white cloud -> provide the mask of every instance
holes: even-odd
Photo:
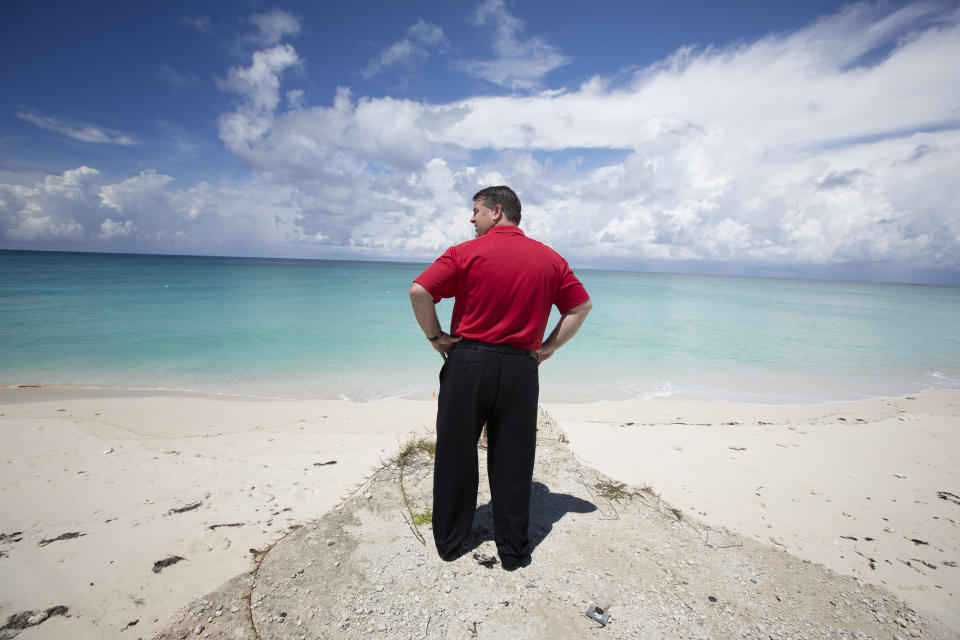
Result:
[[[615,87],[596,77],[578,90],[503,97],[478,96],[443,105],[388,98],[353,98],[348,89],[340,89],[332,104],[277,113],[274,100],[259,100],[260,86],[278,87],[283,64],[232,70],[230,74],[270,79],[242,86],[249,104],[261,104],[259,127],[244,127],[242,137],[227,126],[245,114],[245,106],[221,119],[221,137],[254,167],[285,178],[309,194],[323,181],[338,181],[343,193],[331,195],[325,209],[305,211],[304,220],[324,218],[341,230],[329,236],[403,255],[422,254],[464,239],[465,199],[487,178],[514,184],[525,200],[528,228],[542,239],[582,256],[824,263],[893,260],[918,266],[960,266],[958,190],[948,172],[960,168],[960,84],[960,28],[957,14],[935,15],[933,5],[913,6],[887,15],[872,5],[859,5],[791,34],[775,35],[727,49],[685,50],[636,74],[629,83]],[[621,149],[623,159],[584,170],[573,156]],[[498,19],[503,34],[517,34],[520,28],[495,1],[484,6],[484,20]],[[429,190],[441,163],[455,189]],[[440,211],[428,203],[440,201],[450,207],[440,228],[430,219]],[[866,64],[863,57],[885,47],[889,53]],[[484,163],[471,160],[477,150],[488,150]],[[424,201],[419,193],[426,188],[436,200]],[[297,59],[291,48],[283,58],[290,63]]]
[[[225,114],[219,120],[220,137],[232,151],[240,151],[251,141],[266,135],[271,128],[274,112],[280,101],[280,77],[287,68],[299,64],[300,60],[292,46],[285,44],[266,50],[254,52],[250,67],[233,67],[229,70],[227,79],[217,81],[221,88],[241,94],[245,102],[235,111]]]
[[[90,124],[67,124],[54,117],[40,115],[30,112],[23,111],[17,113],[17,116],[41,128],[61,133],[79,141],[103,144],[112,144],[124,146],[128,146],[136,144],[130,136]]]
[[[908,266],[960,268],[960,82],[960,14],[921,3],[890,12],[877,5],[858,5],[792,33],[776,34],[725,49],[684,49],[620,82],[594,77],[575,90],[495,97],[479,95],[444,104],[357,96],[340,87],[329,105],[309,105],[302,90],[283,90],[284,73],[302,63],[292,45],[278,44],[254,53],[246,65],[232,68],[219,86],[238,95],[238,105],[218,120],[220,139],[253,171],[250,179],[229,184],[200,183],[188,188],[153,170],[109,185],[84,167],[29,188],[0,185],[0,230],[8,240],[61,236],[105,237],[151,248],[263,255],[355,255],[429,259],[451,244],[471,238],[468,197],[490,183],[511,183],[524,201],[523,228],[575,260],[703,260],[817,264],[879,262]],[[518,39],[521,27],[497,2],[484,4],[488,22]],[[437,41],[425,23],[405,36],[414,43]]]
[[[7,239],[17,241],[31,241],[57,239],[74,239],[82,237],[85,232],[80,215],[95,205],[95,197],[91,192],[99,180],[99,172],[91,168],[82,166],[59,175],[48,176],[33,187],[16,185],[0,184],[0,230]]]
[[[299,21],[290,13],[279,9],[275,9],[269,12],[252,16],[251,20],[257,28],[257,33],[251,38],[261,46],[272,47],[285,38],[296,36],[300,30]]]
[[[371,60],[360,74],[369,79],[393,68],[409,69],[421,63],[429,57],[431,49],[443,49],[448,45],[442,29],[438,26],[428,23],[421,19],[409,28],[405,37],[395,42],[384,50],[378,57]]]
[[[129,215],[137,210],[145,207],[151,208],[151,201],[164,197],[166,186],[173,181],[172,177],[160,174],[155,170],[151,169],[141,172],[138,176],[110,185],[103,186],[99,192],[101,206],[112,209],[117,212]]]
[[[111,218],[106,218],[100,225],[101,232],[100,237],[106,240],[118,238],[128,237],[137,229],[133,222],[129,220],[121,222],[112,220]]]
[[[533,89],[541,86],[544,76],[553,70],[570,63],[570,58],[538,36],[523,36],[524,23],[509,13],[503,0],[487,0],[478,9],[474,19],[475,24],[483,28],[491,28],[496,32],[481,40],[491,42],[495,57],[487,60],[468,60],[460,62],[460,67],[469,74],[510,89]]]

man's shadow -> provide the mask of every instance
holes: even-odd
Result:
[[[589,513],[597,510],[596,504],[568,494],[550,492],[547,486],[539,482],[532,482],[531,492],[529,533],[532,552],[551,533],[554,524],[569,513]],[[487,541],[493,541],[493,516],[490,502],[476,507],[471,533],[462,550],[462,554],[468,553]]]

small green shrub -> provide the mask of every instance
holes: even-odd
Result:
[[[412,523],[416,526],[426,525],[432,523],[432,510],[428,508],[422,512],[412,513]]]

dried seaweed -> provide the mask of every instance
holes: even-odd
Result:
[[[182,513],[194,510],[200,507],[203,503],[202,501],[198,501],[184,506],[171,509],[167,514]]]
[[[159,573],[164,568],[179,562],[185,560],[185,558],[178,556],[170,556],[166,558],[155,562],[152,571],[155,573]]]
[[[38,546],[45,546],[53,542],[65,540],[74,539],[86,535],[85,533],[77,532],[68,532],[54,538],[41,540],[38,544]]]
[[[23,611],[12,615],[8,617],[6,622],[0,629],[0,639],[9,639],[13,638],[23,630],[41,624],[51,617],[57,615],[67,615],[69,611],[69,607],[62,605],[57,605],[40,612],[30,611]]]

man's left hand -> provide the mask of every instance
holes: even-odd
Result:
[[[553,355],[556,349],[544,346],[540,349],[536,351],[537,357],[538,365],[542,363]]]

